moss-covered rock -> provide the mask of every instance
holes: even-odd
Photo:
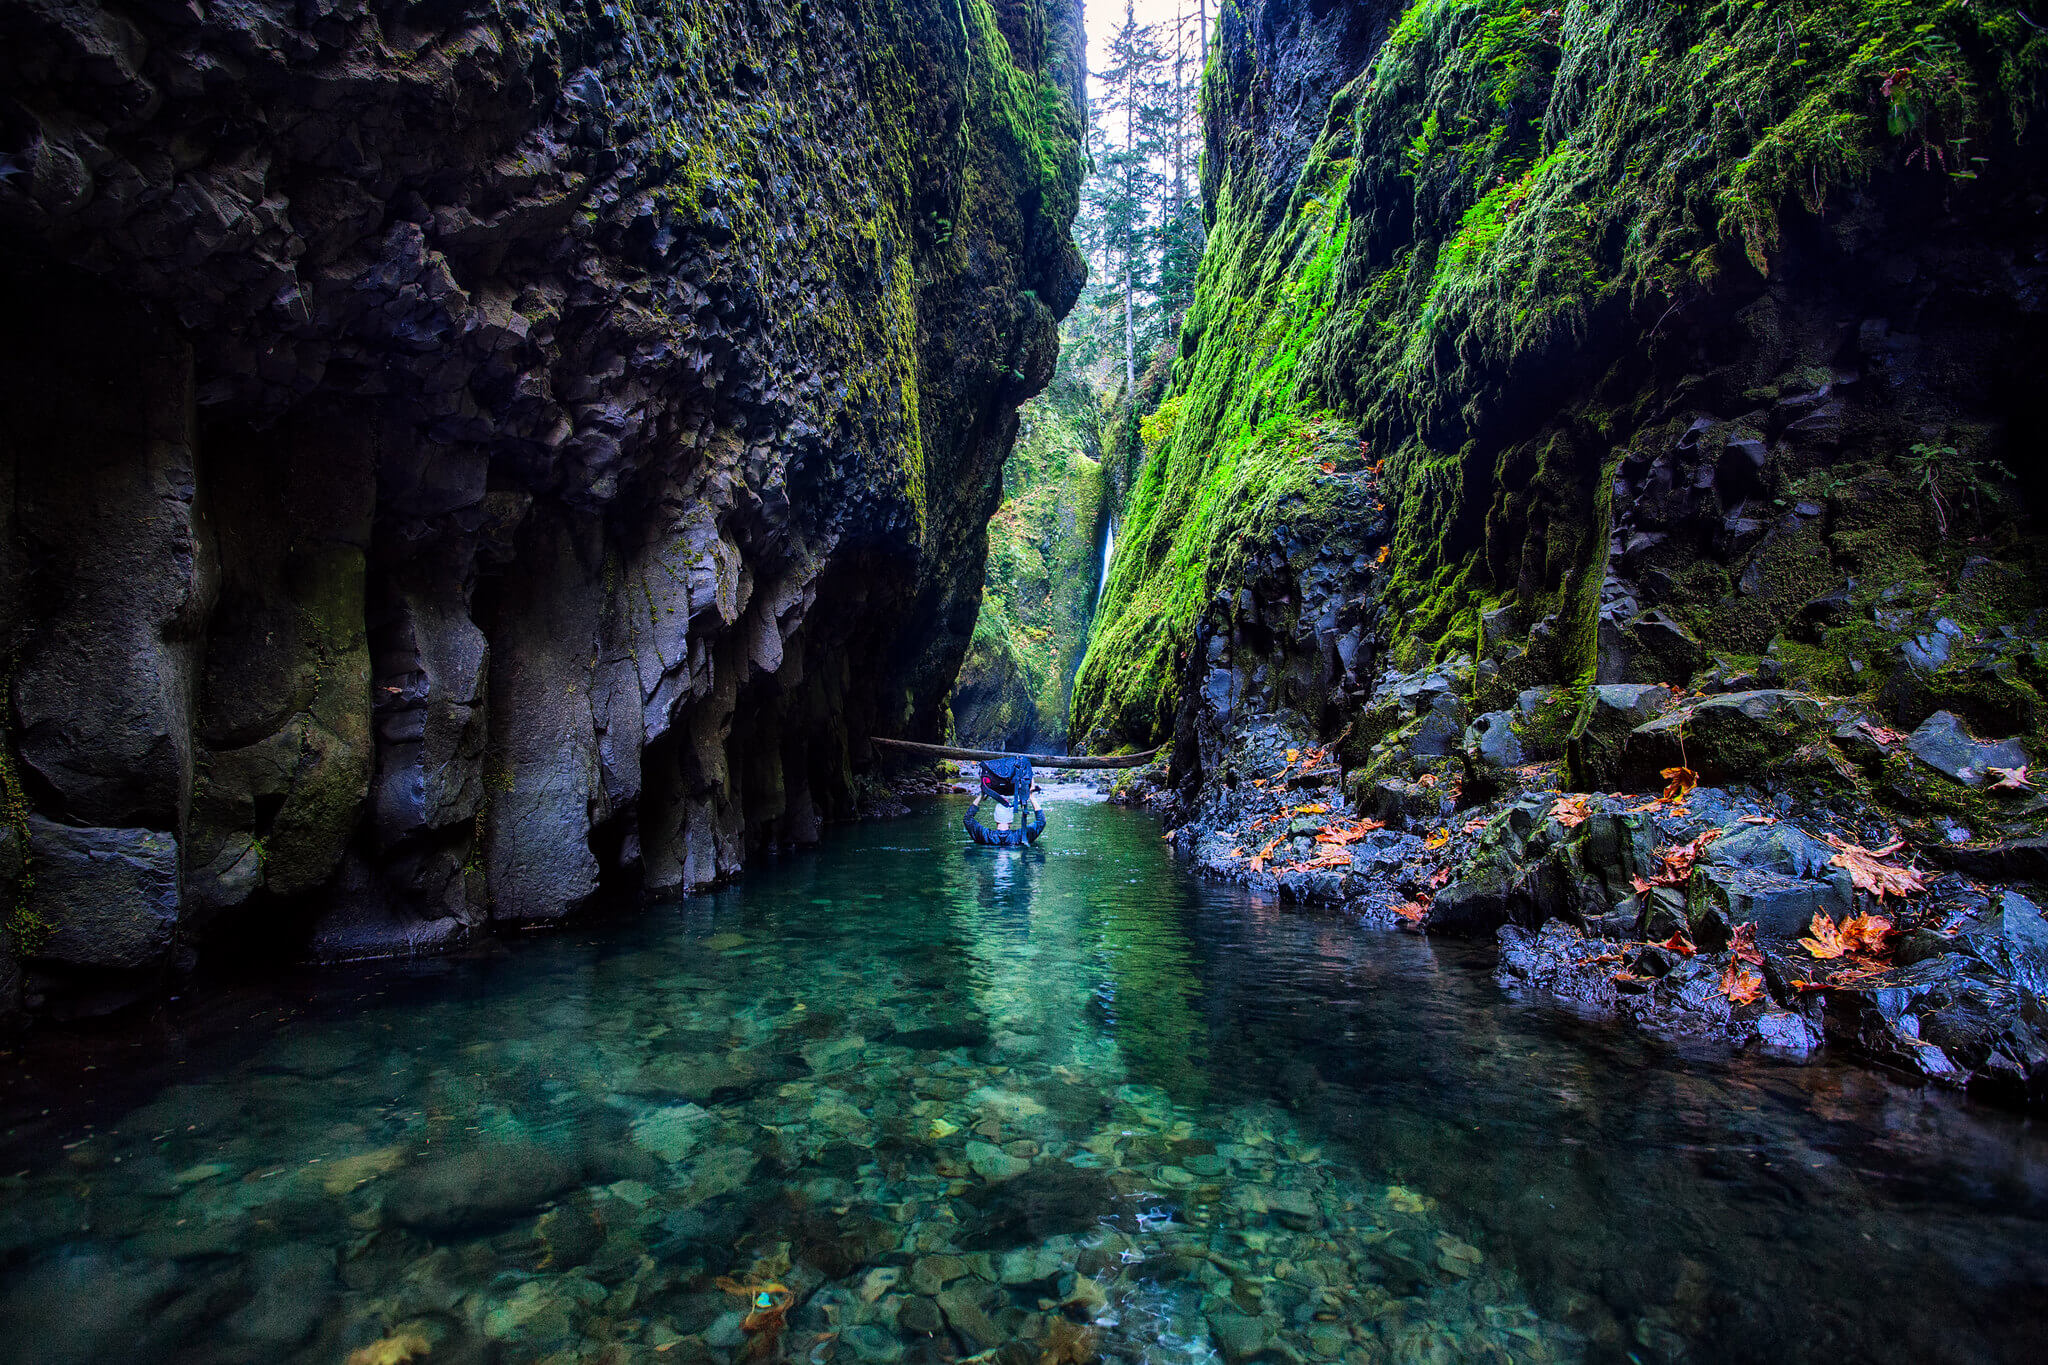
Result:
[[[2048,348],[1996,263],[2048,251],[2048,236],[2023,206],[2047,177],[2038,137],[2048,39],[2013,3],[1744,3],[1533,6],[1494,0],[1319,7],[1258,0],[1223,11],[1206,80],[1208,253],[1130,512],[1075,691],[1073,726],[1102,745],[1199,734],[1220,701],[1257,696],[1245,718],[1282,705],[1367,775],[1347,785],[1364,794],[1391,779],[1377,689],[1461,654],[1476,660],[1470,708],[1493,714],[1526,689],[1658,682],[1686,692],[1796,690],[1848,697],[1910,727],[1940,708],[2038,734],[2041,537],[2022,515],[2043,484],[2019,437],[2036,421],[2031,386]],[[1274,597],[1270,548],[1324,537],[1364,549],[1350,582],[1351,684],[1281,693],[1300,646],[1261,603],[1259,637],[1225,619]],[[1780,734],[1715,736],[1711,761],[1729,779],[1796,768],[1817,783],[1845,782],[1813,715]],[[1371,483],[1363,509],[1318,496],[1352,468]],[[1589,758],[1579,782],[1658,781],[1644,762],[1624,776]],[[1958,627],[1937,646],[1915,644],[1944,618]]]
[[[956,737],[969,746],[1045,751],[1063,748],[1073,678],[1084,647],[1112,531],[1099,400],[1083,376],[1063,369],[1046,392],[1020,408],[1019,440],[1004,468],[1004,498],[989,526],[984,592],[975,632],[951,699]]]

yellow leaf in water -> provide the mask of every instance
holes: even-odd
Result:
[[[346,1365],[405,1365],[432,1352],[432,1344],[426,1337],[418,1333],[407,1332],[378,1341],[357,1350],[348,1356]]]
[[[361,1184],[387,1173],[403,1163],[404,1153],[400,1146],[391,1146],[334,1160],[323,1164],[315,1171],[326,1194],[337,1196],[347,1194]]]
[[[931,1122],[928,1129],[928,1136],[931,1141],[938,1141],[957,1133],[961,1130],[958,1125],[949,1122],[941,1118],[934,1118]]]

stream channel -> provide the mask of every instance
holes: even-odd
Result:
[[[61,1362],[752,1361],[886,1365],[980,1354],[997,1365],[1081,1362],[1587,1360],[2041,1361],[2048,1354],[2048,1136],[2038,1124],[1854,1068],[1689,1053],[1504,996],[1490,979],[1491,947],[1362,930],[1185,875],[1149,817],[1091,801],[1054,802],[1046,843],[1029,851],[967,848],[958,797],[927,800],[912,817],[833,830],[819,851],[761,863],[734,889],[457,958],[310,972],[205,989],[119,1035],[32,1037],[0,1070],[0,1336],[11,1359]]]

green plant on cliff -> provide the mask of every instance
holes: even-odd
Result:
[[[952,700],[959,739],[978,747],[1001,747],[1017,741],[1052,747],[1064,741],[1068,694],[1094,602],[1098,559],[1107,513],[1099,411],[1092,388],[1065,367],[1047,392],[1023,406],[1019,440],[1005,468],[1005,498],[990,524],[984,594],[972,642]]]
[[[1353,423],[1386,463],[1379,482],[1395,520],[1382,598],[1391,660],[1404,667],[1472,644],[1479,610],[1513,592],[1531,616],[1559,615],[1557,672],[1590,678],[1612,470],[1640,416],[1595,383],[1602,368],[1737,272],[1772,269],[1790,216],[1819,214],[1880,171],[1922,177],[1930,190],[1998,170],[1991,151],[2024,129],[2048,68],[2048,34],[2002,0],[1731,0],[1689,5],[1647,0],[1545,6],[1513,0],[1421,0],[1409,6],[1366,70],[1334,93],[1309,158],[1293,183],[1270,182],[1232,62],[1212,60],[1204,94],[1212,160],[1203,168],[1213,227],[1166,403],[1176,404],[1134,487],[1126,535],[1077,685],[1073,728],[1130,743],[1157,738],[1171,725],[1174,666],[1206,597],[1225,582],[1228,548],[1258,533],[1261,507],[1316,489],[1312,469],[1289,457],[1288,435],[1316,423]],[[1515,384],[1589,367],[1574,401],[1504,439],[1494,424]]]

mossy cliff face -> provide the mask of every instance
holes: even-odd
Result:
[[[0,253],[5,255],[0,621],[12,648],[9,736],[28,807],[8,827],[30,856],[9,885],[30,1003],[87,1011],[129,999],[194,950],[358,954],[451,942],[487,921],[552,920],[610,891],[690,889],[731,876],[751,849],[815,838],[821,820],[849,812],[868,734],[935,735],[976,618],[984,540],[1020,403],[1045,385],[1083,269],[1068,236],[1079,180],[1080,7],[987,0],[525,5],[38,5],[0,4]]]
[[[1102,415],[1097,396],[1083,379],[1061,371],[1047,391],[1023,406],[1017,446],[1004,470],[1005,497],[991,524],[984,592],[973,640],[952,696],[956,737],[967,746],[1046,751],[1064,747],[1069,699],[1099,585],[1110,516],[1102,448]]]
[[[1525,4],[1469,0],[1331,7],[1272,0],[1223,9],[1205,85],[1208,252],[1167,397],[1145,425],[1154,448],[1133,489],[1126,533],[1075,692],[1073,728],[1099,746],[1176,738],[1175,772],[1198,782],[1250,719],[1280,713],[1365,762],[1376,686],[1463,655],[1472,705],[1486,711],[1540,685],[1765,678],[1864,698],[1909,728],[1936,710],[1969,707],[1979,728],[2040,734],[2039,551],[2026,511],[2039,495],[2048,276],[2041,119],[2048,38],[2008,3]],[[1939,660],[1907,648],[1946,614],[1961,630]]]

